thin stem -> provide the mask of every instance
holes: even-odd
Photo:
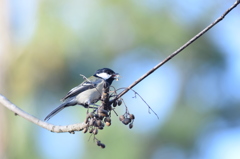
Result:
[[[218,18],[212,23],[209,25],[204,29],[187,42],[174,52],[171,54],[166,58],[149,71],[133,83],[123,91],[114,99],[110,102],[114,102],[112,101],[116,100],[122,96],[144,79],[155,71],[160,67],[171,59],[178,54],[187,47],[199,38],[214,26],[222,20],[224,19],[227,14],[237,6],[240,2],[240,0],[237,0],[233,5]]]

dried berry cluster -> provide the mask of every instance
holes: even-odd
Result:
[[[111,114],[112,110],[117,116],[117,114],[114,107],[119,106],[123,103],[125,104],[126,110],[124,114],[120,116],[120,122],[121,120],[123,124],[128,125],[129,125],[130,130],[133,126],[133,123],[135,118],[134,115],[129,113],[128,110],[128,109],[124,102],[122,98],[118,99],[114,99],[117,95],[116,91],[112,91],[114,92],[110,95],[109,94],[109,87],[105,87],[101,98],[102,103],[101,106],[95,107],[90,107],[88,108],[93,108],[93,111],[89,113],[89,109],[88,109],[86,118],[85,119],[84,123],[88,124],[87,125],[82,131],[85,133],[89,132],[89,133],[93,135],[93,139],[96,143],[96,144],[102,148],[105,148],[105,144],[101,143],[100,140],[97,139],[96,136],[98,133],[98,131],[104,129],[104,127],[105,125],[110,126],[111,124]],[[112,101],[110,100],[112,97],[113,99]]]
[[[104,125],[109,126],[111,125],[111,115],[110,117],[111,112],[106,110],[104,110],[103,106],[99,106],[99,107],[93,110],[92,112],[88,113],[87,114],[87,115],[84,122],[87,124],[87,128],[86,126],[83,130],[83,134],[84,133],[90,132],[89,133],[94,135],[94,137],[93,139],[97,142],[95,143],[102,148],[105,148],[105,144],[101,143],[95,136],[96,135],[98,134],[98,131],[104,129]]]
[[[84,121],[87,125],[87,127],[83,129],[83,132],[86,133],[88,132],[94,134],[92,135],[96,135],[98,134],[98,130],[102,130],[104,128],[105,124],[108,126],[112,125],[111,124],[111,119],[109,115],[109,111],[104,110],[103,107],[98,107],[98,108],[93,111],[94,112],[87,113],[87,115],[85,121]]]
[[[135,117],[134,115],[129,113],[125,113],[125,114],[120,116],[119,118],[120,122],[121,120],[123,124],[128,125],[129,123],[129,127],[130,129],[133,128],[133,124]]]
[[[85,133],[89,132],[90,134],[94,135],[94,137],[93,139],[96,143],[96,144],[102,148],[106,148],[105,144],[101,143],[95,136],[96,135],[98,134],[98,131],[104,129],[104,125],[109,126],[111,125],[111,111],[113,111],[116,113],[114,109],[115,109],[116,106],[120,106],[122,104],[123,100],[124,99],[119,99],[115,101],[114,101],[109,108],[109,110],[104,109],[104,106],[100,106],[96,108],[91,112],[89,112],[87,111],[86,119],[85,117],[84,123],[85,123],[88,125],[82,130],[84,134]],[[126,110],[126,111],[123,116],[122,114],[119,118],[121,122],[126,125],[130,124],[129,125],[130,130],[133,126],[133,122],[135,118],[134,115],[129,113],[127,108],[125,104]]]

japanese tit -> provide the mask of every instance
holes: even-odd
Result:
[[[112,70],[108,68],[104,68],[97,70],[95,74],[92,76],[88,78],[79,85],[71,89],[67,94],[62,100],[63,103],[46,116],[45,121],[48,120],[62,110],[67,107],[71,106],[80,105],[86,108],[94,104],[101,99],[102,91],[105,84],[107,84],[107,87],[111,85],[114,79],[118,80],[119,75]]]

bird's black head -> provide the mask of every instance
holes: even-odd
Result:
[[[97,70],[95,74],[93,75],[96,77],[101,78],[103,79],[111,85],[111,84],[113,80],[118,78],[119,75],[112,70],[108,68],[104,68]]]

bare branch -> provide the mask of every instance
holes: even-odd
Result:
[[[186,43],[183,45],[181,47],[171,54],[166,58],[149,71],[132,84],[119,94],[116,98],[111,101],[112,103],[115,99],[116,100],[122,96],[144,79],[155,71],[160,67],[171,59],[183,50],[188,46],[198,39],[199,38],[214,26],[222,20],[224,19],[227,14],[237,6],[240,2],[240,0],[238,0],[227,10],[218,18],[211,24],[204,29],[196,35]]]
[[[72,125],[60,126],[53,125],[38,119],[35,117],[29,114],[18,107],[9,101],[7,98],[0,94],[0,103],[7,108],[15,113],[15,114],[20,116],[28,120],[33,123],[42,127],[52,132],[60,133],[65,132],[69,132],[80,131],[86,127],[87,127],[87,124],[83,123],[73,124]]]

